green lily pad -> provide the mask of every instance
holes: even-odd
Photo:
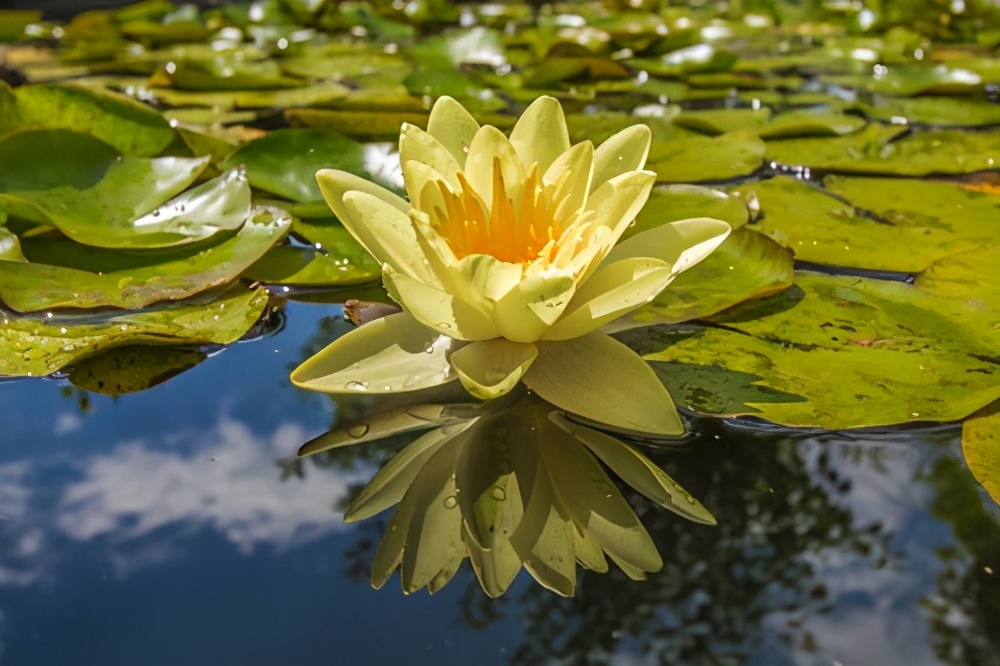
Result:
[[[68,84],[58,85],[29,85],[12,89],[0,80],[0,134],[29,128],[65,129],[88,133],[128,155],[150,157],[161,153],[175,137],[174,131],[163,117],[151,108],[128,97],[103,89]]]
[[[157,252],[130,253],[89,248],[63,239],[25,239],[21,245],[30,262],[0,261],[0,300],[19,313],[62,307],[88,308],[107,306],[130,309],[141,308],[158,301],[182,299],[204,290],[231,282],[285,235],[291,227],[291,218],[281,209],[256,207],[237,233],[212,239],[196,246]]]
[[[305,109],[292,109],[285,111],[285,118],[291,125],[333,130],[348,136],[368,140],[398,138],[402,124],[406,123],[426,129],[429,112],[360,111],[352,110]]]
[[[118,247],[131,245],[128,236],[123,230],[136,231],[131,224],[186,188],[206,167],[209,159],[166,157],[153,159],[125,156],[109,145],[94,137],[66,130],[25,130],[0,137],[0,205],[13,214],[38,223],[54,225],[74,240],[99,247]]]
[[[322,198],[315,180],[316,171],[326,168],[340,169],[370,179],[371,175],[365,167],[366,147],[337,132],[317,129],[283,129],[271,132],[263,137],[244,144],[223,162],[223,168],[244,167],[251,186],[294,201],[303,202],[317,201]]]
[[[981,308],[1000,303],[1000,272],[989,269],[1000,264],[1000,245],[991,240],[986,242],[977,249],[949,255],[930,265],[915,280],[916,286],[943,297],[958,299],[970,303],[971,307]]]
[[[789,251],[766,236],[744,227],[735,230],[711,255],[679,276],[649,304],[611,325],[612,330],[652,324],[676,323],[709,317],[748,300],[762,298],[784,290],[792,285],[794,270],[792,255]]]
[[[227,344],[236,341],[253,326],[267,306],[268,296],[262,288],[251,290],[237,284],[215,298],[164,306],[140,312],[117,313],[96,318],[62,317],[51,318],[23,317],[0,313],[0,376],[44,376],[101,351],[128,345],[192,345]]]
[[[962,433],[962,448],[965,459],[972,474],[994,500],[1000,505],[1000,405],[993,405],[979,412],[963,424]]]
[[[750,414],[786,426],[836,429],[886,425],[917,421],[946,422],[961,419],[1000,397],[1000,367],[994,359],[1000,358],[1000,313],[996,310],[970,311],[967,304],[936,296],[906,284],[850,277],[799,275],[792,289],[767,299],[743,304],[714,319],[720,326],[642,330],[642,337],[624,333],[625,341],[645,355],[678,403],[704,413],[729,416]],[[765,400],[738,402],[757,388],[765,389]],[[699,369],[698,373],[677,373],[678,364]]]
[[[284,59],[279,63],[282,70],[290,75],[306,79],[326,79],[341,80],[374,73],[377,73],[400,82],[413,68],[413,64],[405,56],[380,53],[353,53],[336,54],[306,53]]]
[[[202,350],[142,345],[130,345],[101,352],[75,363],[67,378],[73,385],[88,391],[115,396],[142,391],[162,383],[207,359],[207,354]]]
[[[156,86],[168,86],[183,90],[206,90],[210,91],[231,90],[245,91],[250,90],[264,90],[301,87],[306,83],[300,79],[285,76],[276,61],[270,60],[257,61],[244,59],[238,52],[228,54],[215,54],[213,58],[201,60],[172,60],[158,69],[151,79],[151,83]]]
[[[726,133],[717,137],[684,137],[662,141],[654,141],[645,169],[657,172],[659,182],[690,182],[721,181],[751,174],[761,166],[765,151],[765,143],[748,131]]]
[[[902,118],[908,122],[950,126],[980,126],[1000,124],[1000,105],[983,99],[960,97],[917,97],[913,98],[881,98],[872,103],[857,102],[851,107],[859,109],[871,118],[887,122]]]
[[[815,111],[810,109],[786,111],[772,118],[771,122],[761,128],[757,134],[763,139],[774,139],[809,136],[840,136],[853,133],[866,126],[866,120],[857,116],[825,111]]]
[[[42,10],[0,10],[0,42],[8,42],[17,40],[25,36],[24,32],[26,27],[31,24],[40,22],[42,18]]]
[[[832,76],[827,79],[832,84],[865,89],[874,92],[897,96],[959,94],[982,91],[985,81],[978,73],[964,69],[941,64],[933,66],[921,65],[888,67],[884,72],[864,75]]]
[[[905,131],[905,127],[886,127],[873,124],[861,131],[847,136],[831,138],[805,138],[768,141],[767,154],[769,158],[783,164],[805,166],[815,169],[849,173],[886,174],[916,176],[932,174],[958,174],[986,170],[1000,169],[1000,131],[969,133],[951,130],[937,130],[916,132],[893,141],[900,134]]]
[[[984,222],[997,216],[1000,211],[996,197],[964,189],[948,183],[879,178],[826,177],[826,185],[836,198],[807,182],[784,176],[742,186],[736,190],[745,197],[755,196],[763,216],[751,226],[791,249],[798,259],[822,264],[887,271],[918,272],[940,259],[954,253],[971,250],[992,242],[997,230]]]
[[[770,120],[771,110],[767,106],[758,109],[744,108],[685,111],[674,118],[673,123],[707,134],[716,135],[742,129],[757,129],[763,126]]]
[[[274,248],[244,272],[244,277],[268,284],[280,284],[308,286],[344,286],[369,283],[379,280],[382,268],[359,243],[334,218],[326,217],[321,219],[296,219],[292,228],[293,233],[307,241],[314,246],[304,248],[286,245]]]
[[[168,105],[175,107],[202,106],[217,109],[245,109],[252,108],[275,109],[321,105],[345,98],[350,94],[350,89],[336,82],[327,82],[295,88],[268,90],[189,91],[162,87],[149,89],[149,94]]]
[[[636,234],[670,222],[693,218],[704,217],[725,221],[735,228],[740,227],[747,223],[749,214],[744,200],[737,196],[718,190],[695,185],[678,184],[655,187],[652,191],[647,202],[638,215],[633,225],[626,229],[620,240],[624,240]]]

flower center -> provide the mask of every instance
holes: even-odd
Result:
[[[545,184],[540,174],[537,163],[531,165],[521,187],[511,193],[503,176],[500,159],[494,158],[492,173],[492,199],[489,206],[472,187],[461,171],[457,175],[461,189],[454,193],[442,182],[437,183],[445,208],[435,207],[434,227],[448,243],[457,258],[478,254],[490,255],[502,261],[527,266],[540,260],[549,265],[559,256],[564,256],[568,245],[574,248],[591,236],[580,227],[590,226],[591,213],[568,210],[570,172],[566,172],[554,183]]]

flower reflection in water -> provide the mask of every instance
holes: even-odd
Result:
[[[714,525],[714,518],[700,503],[634,447],[613,436],[583,424],[528,391],[518,389],[505,398],[484,403],[422,405],[390,409],[365,422],[332,431],[302,446],[301,456],[382,438],[404,431],[431,428],[389,460],[347,510],[347,522],[368,518],[398,504],[373,562],[371,580],[377,589],[399,568],[404,592],[411,593],[426,586],[432,593],[446,585],[467,556],[484,591],[494,597],[504,594],[522,566],[543,586],[563,596],[574,594],[577,564],[595,571],[608,571],[608,558],[633,579],[642,579],[664,565],[654,543],[604,467],[652,501],[691,520]]]

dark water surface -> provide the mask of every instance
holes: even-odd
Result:
[[[528,664],[532,663],[902,665],[1000,663],[1000,535],[995,508],[979,491],[960,456],[957,427],[875,434],[769,435],[741,427],[705,424],[689,451],[654,453],[652,457],[706,504],[719,520],[717,528],[697,525],[639,502],[640,515],[664,556],[666,568],[643,583],[620,575],[582,572],[575,599],[559,599],[522,574],[505,597],[493,602],[481,592],[467,565],[440,594],[403,596],[394,578],[381,592],[369,588],[367,569],[385,521],[381,518],[348,526],[341,522],[343,506],[380,461],[377,447],[358,447],[346,457],[296,465],[292,460],[298,445],[328,428],[334,411],[328,399],[292,388],[286,373],[340,326],[338,306],[291,303],[286,327],[275,335],[233,346],[160,387],[116,399],[84,393],[59,381],[13,381],[0,385],[0,664]]]

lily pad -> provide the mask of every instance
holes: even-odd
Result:
[[[75,363],[68,375],[68,380],[77,387],[93,392],[116,396],[145,390],[162,383],[207,359],[207,354],[202,350],[142,345],[131,345],[101,352]]]
[[[907,128],[873,125],[857,133],[841,137],[788,139],[767,142],[767,154],[770,159],[786,165],[801,165],[816,169],[847,173],[884,174],[919,176],[931,174],[958,174],[986,170],[1000,169],[1000,131],[969,133],[951,130],[918,131],[895,140]]]
[[[663,141],[654,141],[645,169],[657,172],[659,182],[691,182],[722,181],[751,174],[761,166],[765,151],[765,144],[761,139],[746,131],[728,133],[717,137],[685,137]]]
[[[1000,505],[1000,405],[993,405],[979,412],[963,424],[962,433],[962,448],[965,459],[973,475],[996,502]]]
[[[740,197],[718,190],[695,185],[678,184],[655,187],[652,191],[647,202],[638,215],[633,225],[629,227],[621,237],[622,241],[634,235],[669,222],[701,217],[713,218],[727,222],[734,228],[742,226],[747,223],[749,214],[745,201]]]
[[[297,202],[310,202],[322,199],[315,177],[316,171],[326,168],[340,169],[367,178],[372,178],[366,167],[366,147],[337,132],[317,129],[283,129],[274,131],[261,138],[245,143],[222,163],[223,168],[243,167],[252,186]]]
[[[888,271],[919,272],[934,262],[953,253],[971,250],[992,242],[998,229],[986,221],[996,218],[1000,210],[997,198],[947,183],[897,179],[828,177],[825,182],[833,196],[807,182],[784,176],[739,187],[737,191],[746,197],[755,196],[762,213],[761,218],[751,226],[791,249],[800,260],[830,265]]]
[[[709,317],[748,300],[766,297],[786,289],[792,285],[794,272],[792,253],[766,236],[743,226],[735,230],[711,255],[679,276],[649,304],[610,325],[611,331],[651,324],[676,323]]]
[[[103,89],[78,85],[28,85],[12,89],[0,80],[0,134],[29,128],[66,129],[87,133],[105,142],[127,155],[150,157],[161,153],[174,138],[175,132],[161,115],[149,107],[128,97]]]
[[[975,307],[997,306],[1000,301],[1000,272],[986,268],[1000,266],[1000,246],[994,240],[990,240],[977,249],[949,255],[932,264],[917,277],[915,284],[919,287],[944,297],[959,299]]]
[[[0,376],[44,376],[103,350],[129,345],[143,344],[160,345],[190,345],[227,344],[239,339],[260,317],[267,305],[267,292],[261,288],[252,290],[238,284],[216,298],[159,307],[155,309],[96,317],[62,317],[52,318],[22,317],[6,314],[0,315]]]
[[[165,252],[145,252],[134,254],[89,248],[61,239],[25,239],[21,245],[30,262],[0,261],[0,299],[19,313],[62,307],[89,308],[107,306],[132,309],[141,308],[158,301],[182,299],[207,289],[231,282],[287,233],[292,219],[282,210],[256,207],[237,233],[201,244]]]
[[[285,112],[285,117],[291,125],[334,130],[348,136],[369,140],[376,139],[397,138],[403,122],[426,129],[429,112],[407,112],[310,109],[292,109]]]
[[[645,354],[678,403],[704,413],[731,416],[749,414],[786,426],[837,429],[886,425],[917,421],[946,422],[961,419],[1000,397],[1000,334],[998,310],[970,311],[965,304],[905,284],[852,277],[805,275],[797,276],[795,287],[778,295],[729,310],[714,320],[722,326],[645,329],[641,337],[625,332],[623,340]],[[765,399],[745,398],[755,392]],[[677,372],[678,365],[693,372]]]
[[[852,107],[859,109],[871,118],[887,122],[902,118],[911,123],[951,126],[980,126],[1000,124],[1000,105],[985,99],[958,97],[917,97],[913,98],[881,98],[872,103],[857,102]]]
[[[742,129],[758,129],[770,121],[771,111],[767,106],[758,109],[744,108],[685,111],[672,120],[675,124],[708,134],[715,135]]]
[[[94,137],[66,130],[25,130],[0,137],[0,205],[13,214],[38,223],[54,225],[76,241],[100,247],[130,246],[129,232],[135,232],[134,222],[186,188],[207,166],[208,158],[190,158],[167,157],[153,159],[124,156],[113,147]]]
[[[270,90],[194,91],[180,90],[169,88],[152,88],[148,91],[151,96],[173,107],[201,106],[216,109],[236,109],[258,108],[273,109],[321,105],[345,98],[350,93],[350,89],[336,82],[327,82],[297,88]]]
[[[344,286],[376,282],[381,277],[381,267],[334,218],[307,220],[297,219],[292,226],[293,233],[310,242],[314,246],[302,248],[290,245],[275,247],[244,272],[244,277],[268,284],[287,284],[317,286]]]

